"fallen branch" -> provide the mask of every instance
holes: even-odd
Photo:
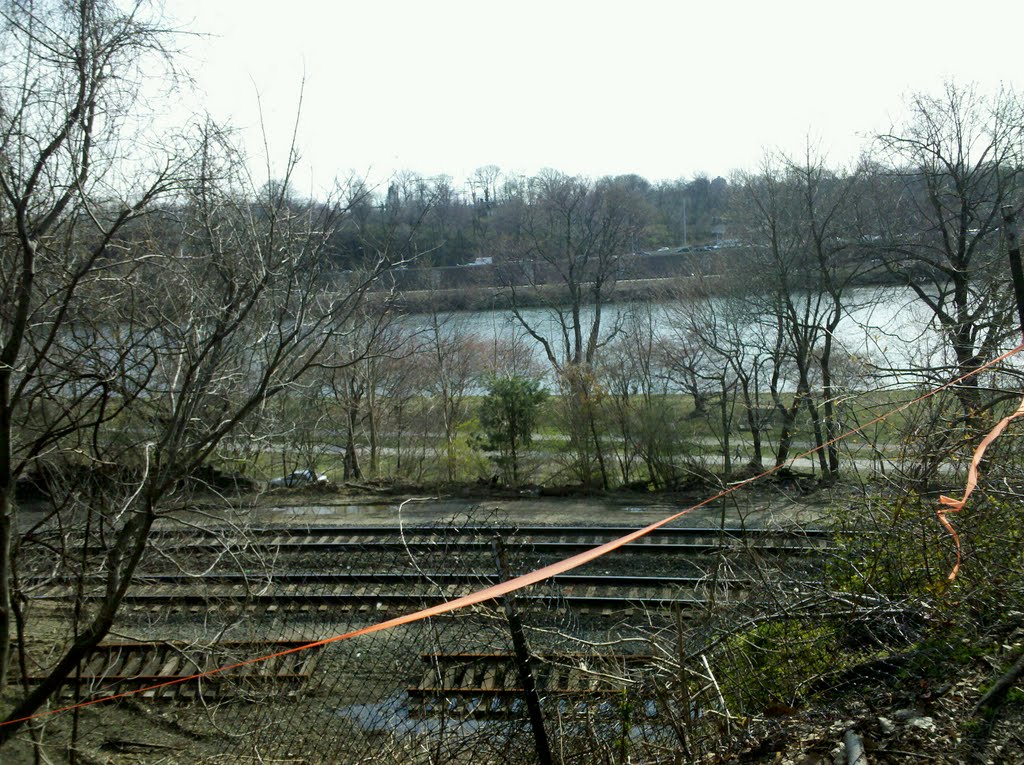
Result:
[[[367,485],[357,483],[353,481],[344,481],[343,486],[347,488],[352,488],[369,493],[372,493],[378,491],[375,488]]]
[[[717,694],[726,723],[726,730],[727,736],[731,731],[731,716],[724,696],[707,660],[705,655],[702,654],[700,657],[709,678]]]
[[[128,753],[152,750],[179,750],[183,747],[148,742],[115,738],[105,740],[100,748],[104,750],[110,750],[122,753]]]
[[[1024,673],[1024,654],[1022,654],[1009,670],[1000,677],[995,683],[982,697],[977,703],[972,714],[977,715],[985,710],[994,709],[1000,705],[1008,692]]]

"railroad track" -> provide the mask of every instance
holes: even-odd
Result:
[[[463,550],[490,550],[493,538],[501,538],[506,546],[527,547],[536,552],[573,553],[594,547],[636,531],[638,527],[620,526],[403,526],[262,527],[250,529],[242,536],[232,529],[185,532],[156,533],[152,541],[164,551],[185,550],[216,551],[228,548],[265,547],[283,551],[424,550],[446,545]],[[790,555],[823,551],[830,546],[831,532],[822,529],[700,528],[662,527],[629,544],[624,550],[668,554],[713,552],[725,549],[755,548],[762,552],[778,552]]]
[[[226,549],[258,546],[274,553],[259,557],[273,562],[277,572],[256,568],[249,574],[208,572],[200,577],[141,571],[124,599],[126,607],[175,614],[221,609],[228,613],[283,612],[376,614],[413,610],[455,600],[496,582],[491,546],[498,537],[506,549],[563,557],[636,531],[632,526],[462,526],[392,526],[264,527],[238,537],[233,530],[158,535],[155,541],[165,561],[179,551],[183,559],[203,560],[198,550],[220,554]],[[716,602],[747,600],[754,579],[710,578],[692,560],[709,551],[776,552],[786,557],[827,551],[831,536],[822,529],[799,530],[667,527],[627,546],[625,552],[676,554],[652,570],[676,572],[692,570],[700,575],[631,576],[575,573],[564,574],[516,596],[525,607],[568,608],[587,614],[672,608],[700,609],[712,593]],[[77,596],[77,583],[40,579],[31,594],[37,599],[68,602]],[[373,556],[379,550],[428,551],[431,555],[388,560],[388,555]],[[457,560],[468,572],[425,572],[411,567],[444,565]],[[365,555],[283,557],[285,549],[311,553],[357,551]],[[87,599],[103,598],[104,588],[99,581],[86,581],[81,594]],[[618,555],[607,567],[629,572],[628,558]],[[803,581],[792,587],[795,593],[816,586],[814,581]],[[354,570],[337,570],[344,564]]]
[[[495,575],[432,573],[289,572],[270,576],[248,576],[238,573],[208,574],[198,577],[175,575],[140,576],[125,596],[125,604],[140,606],[191,606],[222,602],[256,604],[290,611],[335,606],[357,607],[369,604],[376,610],[404,607],[423,607],[455,599],[500,581]],[[717,602],[743,600],[753,582],[748,579],[700,576],[624,576],[564,574],[552,578],[541,594],[534,587],[515,598],[522,603],[532,605],[562,605],[575,608],[620,609],[639,607],[698,606],[705,601],[704,593],[713,589]],[[76,587],[68,583],[49,585],[36,591],[33,597],[44,600],[70,600],[76,593]],[[87,599],[100,599],[106,594],[101,582],[85,584],[81,594]],[[802,587],[815,587],[815,582],[803,582]]]
[[[524,694],[514,657],[506,653],[422,654],[421,662],[427,665],[419,682],[407,689],[409,714],[418,717],[448,716],[460,719],[517,717],[525,714]],[[584,712],[592,705],[599,710],[612,711],[629,690],[636,687],[641,677],[652,665],[653,657],[645,655],[548,653],[532,657],[532,672],[539,696],[548,703],[556,703],[564,710],[569,707]],[[656,713],[655,707],[646,710],[649,715]]]
[[[63,700],[104,698],[152,686],[160,686],[136,693],[139,699],[190,703],[200,695],[209,700],[229,698],[253,691],[292,696],[298,694],[315,669],[320,653],[319,647],[288,654],[252,664],[232,668],[201,678],[191,676],[263,655],[268,655],[305,645],[307,641],[227,641],[204,647],[178,641],[155,642],[108,642],[96,647],[78,674],[65,679],[60,695]],[[27,677],[29,683],[39,683],[47,676],[31,674]]]

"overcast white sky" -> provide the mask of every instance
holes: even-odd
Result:
[[[531,174],[544,167],[591,176],[636,172],[653,181],[705,173],[712,177],[755,167],[767,147],[797,150],[810,135],[837,165],[855,157],[864,137],[897,121],[905,95],[914,91],[937,91],[949,77],[991,88],[1022,83],[1024,5],[1015,1],[863,0],[857,3],[717,0],[689,1],[520,0],[516,2],[433,0],[167,0],[167,8],[180,27],[210,36],[185,40],[187,60],[207,110],[247,131],[259,151],[257,95],[261,98],[273,155],[285,157],[303,78],[305,87],[299,136],[304,182],[318,189],[350,171],[380,179],[402,168],[426,175],[449,174],[459,181],[477,167],[492,163],[507,171]]]

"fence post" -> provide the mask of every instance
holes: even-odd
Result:
[[[533,733],[539,765],[552,765],[552,758],[545,728],[540,700],[532,670],[530,653],[520,619],[512,596],[501,597],[513,644],[514,656]],[[492,542],[492,548],[499,575],[503,581],[510,578],[504,544],[500,536],[496,536]]]
[[[1021,263],[1019,236],[1016,220],[1016,212],[1013,206],[1007,205],[1002,208],[1004,224],[1004,235],[1007,243],[1010,266],[1016,299],[1021,332],[1024,337],[1024,270]]]

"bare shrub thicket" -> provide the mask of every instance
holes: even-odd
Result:
[[[279,180],[259,186],[223,131],[207,122],[193,125],[178,143],[132,163],[122,155],[141,76],[140,57],[161,51],[165,40],[159,21],[103,1],[75,4],[9,3],[2,14],[5,78],[20,72],[22,87],[4,91],[2,152],[3,304],[0,377],[0,683],[5,692],[4,716],[12,721],[39,710],[109,632],[141,562],[154,524],[191,497],[218,448],[256,422],[266,401],[298,384],[334,344],[349,343],[351,326],[369,283],[390,266],[379,256],[341,290],[325,291],[325,246],[344,220],[351,198],[340,188],[335,199],[314,203],[295,198],[289,185],[294,155]],[[68,613],[47,614],[29,596],[45,582],[103,591],[101,598],[77,599]],[[34,484],[38,503],[21,509],[13,500],[18,478]],[[18,733],[21,722],[0,728],[0,743]],[[40,648],[30,638],[38,633],[55,636]],[[140,178],[121,177],[128,167],[138,167]],[[22,680],[10,683],[13,662]],[[30,685],[27,673],[44,678]]]

